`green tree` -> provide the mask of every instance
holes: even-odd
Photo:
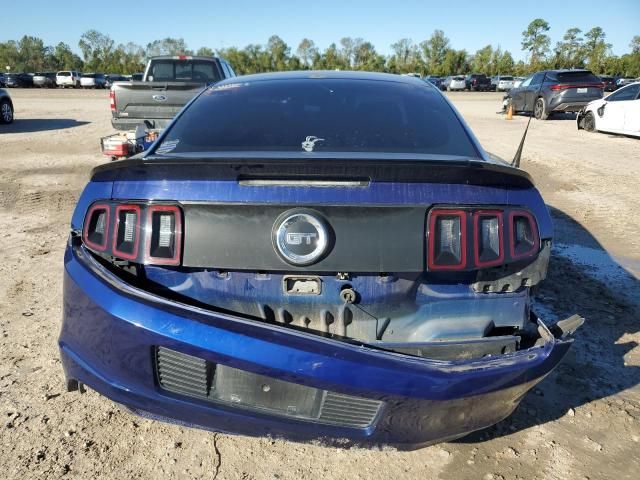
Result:
[[[189,55],[193,54],[193,51],[189,50],[183,38],[174,38],[168,37],[163,39],[154,41],[148,44],[146,48],[146,56],[148,57],[164,55]]]
[[[442,65],[436,70],[438,75],[458,75],[467,73],[470,69],[468,53],[464,50],[447,49]],[[428,70],[431,72],[434,70]]]
[[[395,73],[403,73],[418,72],[422,73],[423,67],[420,55],[419,47],[410,39],[404,38],[391,45],[391,47],[393,54],[388,60],[389,70]]]
[[[212,57],[214,56],[214,52],[211,48],[207,47],[201,47],[196,51],[196,55],[201,56]]]
[[[313,64],[314,60],[318,54],[318,49],[313,41],[309,39],[304,38],[298,46],[297,50],[297,54],[303,67],[306,69],[310,68]]]
[[[82,52],[84,60],[85,68],[91,71],[98,71],[103,70],[105,66],[111,62],[111,57],[114,52],[114,41],[107,35],[92,29],[86,32],[82,35],[78,44]]]
[[[450,50],[450,42],[442,30],[435,30],[429,39],[420,43],[423,55],[423,60],[425,65],[426,73],[433,75],[444,75],[448,74],[447,70],[444,66],[447,54]],[[449,56],[449,61],[453,60],[455,56]],[[447,68],[451,68],[450,64]],[[458,55],[457,59],[460,59]]]
[[[534,69],[538,69],[548,51],[549,51],[550,39],[546,33],[550,28],[548,22],[539,18],[535,18],[528,26],[526,30],[522,32],[523,38],[521,43],[523,50],[529,51],[530,57],[530,64]]]
[[[491,67],[493,54],[493,49],[491,45],[487,45],[481,49],[476,52],[471,61],[472,70],[477,73],[483,73],[491,75],[492,69]]]
[[[605,60],[611,48],[611,44],[605,42],[606,35],[601,27],[594,27],[585,34],[584,52],[587,61],[587,65],[589,69],[596,73],[604,72]]]

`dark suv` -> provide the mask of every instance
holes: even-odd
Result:
[[[5,83],[6,87],[33,87],[33,77],[26,73],[10,73],[5,75]]]
[[[482,74],[471,74],[466,76],[465,81],[466,85],[466,89],[470,91],[490,91],[492,86],[491,81],[486,75]]]
[[[603,85],[600,79],[588,70],[549,70],[538,72],[529,76],[517,87],[510,90],[505,98],[510,102],[515,112],[533,112],[536,119],[545,120],[554,112],[578,112],[591,101],[603,98]]]

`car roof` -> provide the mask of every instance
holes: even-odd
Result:
[[[306,70],[304,71],[294,71],[263,73],[247,75],[229,78],[217,83],[217,85],[226,84],[232,84],[240,82],[254,82],[263,81],[286,80],[321,79],[342,79],[372,81],[383,81],[425,86],[427,84],[417,77],[375,72],[347,71],[325,70]]]

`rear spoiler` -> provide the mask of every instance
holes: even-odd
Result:
[[[311,158],[293,158],[287,159],[261,158],[173,158],[164,157],[134,157],[97,166],[92,171],[92,181],[101,182],[123,180],[130,181],[208,179],[239,181],[281,180],[288,181],[302,180],[327,181],[423,183],[465,184],[491,187],[525,189],[534,188],[534,182],[528,173],[502,162],[487,160],[424,160],[370,160],[342,158],[321,159]]]

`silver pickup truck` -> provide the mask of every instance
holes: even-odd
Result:
[[[112,115],[111,125],[118,130],[134,130],[138,124],[143,124],[150,128],[161,129],[167,126],[184,105],[207,85],[236,75],[226,60],[214,57],[192,56],[179,55],[181,56],[161,56],[150,58],[141,81],[114,82],[110,91],[110,104]]]

